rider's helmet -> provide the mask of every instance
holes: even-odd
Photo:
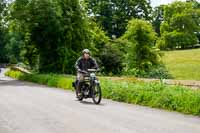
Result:
[[[82,54],[86,54],[85,53],[90,55],[91,54],[89,49],[84,49],[82,52]]]

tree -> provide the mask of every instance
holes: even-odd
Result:
[[[160,63],[160,59],[159,50],[155,49],[154,45],[156,38],[156,33],[155,33],[151,24],[143,20],[133,19],[128,24],[126,33],[123,35],[122,39],[128,40],[129,42],[127,47],[126,64],[126,71],[130,71],[135,70],[139,72],[146,72],[150,70],[153,67],[159,64]]]
[[[129,20],[133,18],[140,18],[148,20],[150,20],[150,14],[151,10],[150,3],[148,0],[125,0],[127,1],[121,0],[85,0],[85,4],[86,3],[89,16],[91,17],[93,16],[96,20],[96,22],[100,24],[107,33],[109,37],[115,36],[118,37],[122,35],[126,31],[126,27]]]
[[[199,18],[200,14],[200,2],[199,2],[196,0],[192,0],[193,4],[193,7],[195,11],[194,11],[192,15],[197,25],[200,25],[200,16]],[[197,36],[200,44],[200,31],[196,31],[195,33]]]
[[[198,43],[198,39],[195,33],[199,33],[200,29],[199,23],[200,25],[199,16],[200,18],[200,13],[196,8],[195,10],[193,2],[175,2],[171,4],[164,7],[164,21],[161,25],[161,37],[157,42],[157,46],[162,49],[166,49],[168,48],[172,49],[177,48],[184,48],[191,47],[196,44]]]
[[[79,51],[86,47],[90,47],[90,39],[87,21],[87,19],[81,6],[80,5],[79,0],[57,0],[53,1],[45,0],[40,1],[38,0],[16,0],[13,4],[11,10],[11,15],[13,19],[20,23],[20,25],[23,30],[23,38],[25,42],[25,46],[23,47],[24,55],[29,63],[29,65],[36,64],[38,64],[39,70],[41,72],[45,72],[70,73],[74,72],[73,67],[75,61],[78,56]]]
[[[90,37],[92,48],[91,46],[92,54],[92,55],[97,57],[98,58],[102,50],[105,46],[110,40],[108,36],[106,36],[106,34],[102,29],[96,22],[95,24],[95,21],[91,19],[89,19],[89,25]]]
[[[164,9],[164,5],[160,5],[162,6],[155,7],[152,14],[153,21],[152,22],[153,26],[155,30],[159,37],[160,35],[160,27],[163,21]]]
[[[5,15],[5,14],[7,10],[7,6],[5,1],[4,0],[0,0],[0,63],[3,62],[7,62],[7,57],[5,49],[6,42],[6,38],[7,30],[5,27],[5,21],[4,23]]]
[[[187,48],[191,47],[195,44],[197,43],[197,37],[193,34],[183,33],[185,32],[172,31],[174,32],[167,32],[163,34],[161,38],[159,38],[157,42],[157,46],[162,50],[170,49],[179,48]]]

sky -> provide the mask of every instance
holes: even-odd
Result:
[[[166,4],[170,3],[174,1],[177,1],[175,0],[151,0],[152,6],[154,7],[158,6],[162,4]],[[186,0],[182,0],[180,1],[184,1]],[[200,0],[196,0],[199,1],[200,3]]]

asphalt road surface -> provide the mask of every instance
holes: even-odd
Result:
[[[101,105],[94,105],[90,98],[84,102],[76,101],[74,93],[54,88],[50,88],[30,83],[13,80],[5,77],[1,73],[0,78],[0,133],[200,133],[200,118],[192,116],[180,114],[180,113],[164,111],[164,110],[153,109],[146,107],[115,102],[108,100],[103,100]]]

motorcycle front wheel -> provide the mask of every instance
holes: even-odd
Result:
[[[92,99],[95,104],[100,104],[102,96],[102,93],[101,88],[99,84],[95,84],[95,86],[93,88],[92,95]]]

